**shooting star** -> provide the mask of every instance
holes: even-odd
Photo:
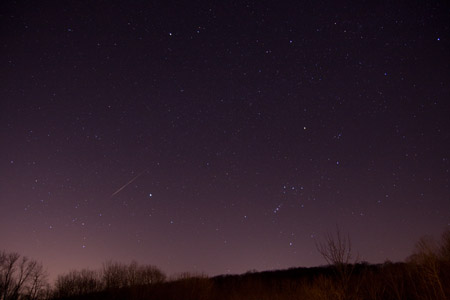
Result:
[[[148,170],[146,169],[140,173],[133,178],[117,190],[111,195],[111,199],[113,197],[121,191],[126,187],[133,182],[138,178],[145,172]]]

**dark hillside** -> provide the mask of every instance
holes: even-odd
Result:
[[[213,299],[218,300],[261,299],[329,299],[421,299],[425,295],[430,295],[432,299],[443,299],[450,291],[449,265],[442,265],[440,276],[444,295],[439,295],[438,283],[423,278],[423,268],[412,263],[388,263],[374,265],[366,264],[357,264],[349,266],[353,271],[349,289],[345,289],[345,295],[336,270],[333,266],[306,268],[293,268],[286,270],[281,270],[258,272],[250,272],[240,275],[226,275],[213,277],[193,276],[185,275],[177,280],[145,286],[134,286],[117,289],[113,289],[76,297],[54,299],[119,299],[142,300],[146,299],[191,300]]]

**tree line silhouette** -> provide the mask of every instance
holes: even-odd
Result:
[[[81,299],[180,299],[189,300],[216,299],[220,300],[255,299],[335,299],[339,300],[380,299],[392,300],[409,299],[415,300],[450,299],[450,230],[445,231],[438,242],[428,237],[419,240],[412,255],[403,262],[394,263],[387,261],[382,264],[371,264],[359,261],[352,251],[350,238],[343,235],[338,228],[335,233],[327,235],[323,241],[316,244],[317,249],[327,262],[327,266],[308,268],[294,268],[286,270],[258,272],[250,272],[240,275],[227,275],[208,277],[204,275],[185,273],[169,278],[159,269],[152,265],[141,265],[136,262],[126,264],[107,260],[99,270],[75,270],[59,275],[53,287],[49,285],[46,272],[41,264],[36,261],[15,253],[0,252],[0,300],[18,300],[22,299],[37,300]]]

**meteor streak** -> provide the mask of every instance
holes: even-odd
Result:
[[[147,171],[147,169],[146,169],[140,173],[133,178],[117,190],[111,195],[111,198],[117,194],[130,184],[133,182],[143,174],[143,173]]]

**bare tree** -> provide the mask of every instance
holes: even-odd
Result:
[[[450,264],[450,230],[446,230],[442,235],[441,240],[440,251],[440,255],[443,261],[444,261],[448,264]]]
[[[24,297],[35,299],[38,299],[38,295],[42,295],[41,290],[47,286],[46,282],[46,274],[41,264],[34,260],[32,260],[26,257],[22,257],[17,253],[8,253],[4,252],[0,252],[0,300],[18,299]]]
[[[80,271],[72,271],[67,274],[59,275],[56,281],[55,286],[55,296],[60,298],[78,296],[96,292],[102,289],[101,277],[99,273],[95,271],[84,269]]]
[[[423,290],[419,293],[426,299],[447,299],[446,294],[442,280],[441,272],[443,265],[443,259],[442,254],[444,248],[431,237],[422,237],[416,245],[416,248],[414,254],[410,256],[408,260],[413,267],[415,272],[415,276],[420,283]]]
[[[31,275],[31,279],[26,292],[28,296],[27,298],[31,300],[44,299],[48,298],[50,291],[50,286],[48,282],[48,277],[42,265],[37,265],[37,266]]]
[[[352,257],[352,247],[350,238],[347,236],[343,236],[339,228],[337,228],[335,234],[327,233],[325,241],[316,243],[316,247],[319,252],[329,265],[346,265],[351,263]]]
[[[166,279],[166,275],[158,268],[154,266],[150,265],[143,265],[145,266],[141,266],[139,273],[139,284],[146,285],[161,283],[165,281]]]
[[[134,261],[127,265],[117,262],[109,261],[103,264],[103,281],[107,289],[116,288],[120,288],[129,286],[142,285],[146,285],[158,283],[164,281],[166,277],[165,274],[156,267],[151,265],[140,265]]]
[[[13,282],[14,281],[13,276],[16,270],[16,262],[20,256],[18,253],[8,253],[2,252],[0,255],[0,288],[1,286],[0,295],[0,299],[5,300],[9,298],[11,293]]]
[[[112,261],[108,261],[103,264],[103,268],[102,272],[103,276],[103,282],[106,288],[109,289],[121,288],[127,285],[127,273],[126,266],[121,263]]]
[[[355,266],[359,259],[358,256],[354,257],[353,258],[351,241],[349,236],[343,236],[339,227],[337,225],[335,234],[327,233],[324,241],[320,242],[316,242],[316,248],[329,265],[333,266],[338,280],[338,284],[334,290],[334,297],[338,299],[350,299],[350,282]],[[353,285],[354,291],[356,293],[360,285]]]

